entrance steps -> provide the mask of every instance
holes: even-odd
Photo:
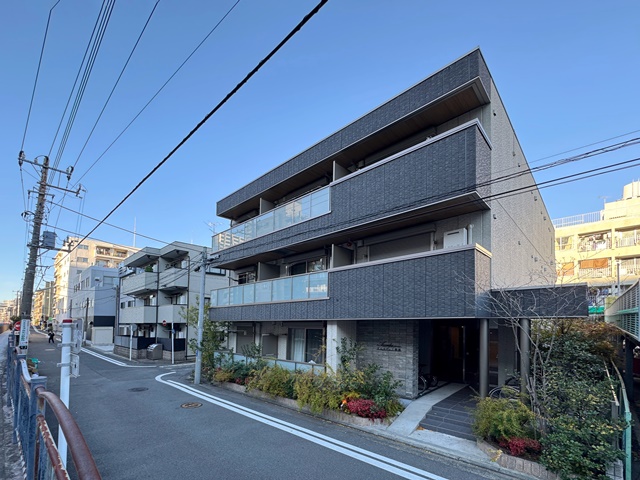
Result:
[[[448,397],[435,404],[420,422],[420,428],[474,441],[477,439],[472,431],[473,417],[473,413],[476,403],[474,399],[474,393],[469,387],[465,387]]]

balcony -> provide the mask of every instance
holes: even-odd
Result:
[[[303,196],[231,228],[214,236],[212,252],[216,252],[271,233],[284,228],[324,215],[330,211],[330,202],[329,187],[325,187],[310,194]]]
[[[162,305],[158,307],[158,318],[160,323],[164,320],[168,323],[184,323],[187,321],[180,315],[187,307],[187,305]]]
[[[276,279],[268,281],[215,290],[211,294],[212,307],[209,318],[215,321],[265,321],[350,319],[458,318],[488,315],[481,301],[488,294],[490,265],[490,253],[475,244],[462,247],[428,252],[336,268],[324,272]],[[295,288],[297,277],[310,277],[308,287]]]
[[[122,278],[122,294],[127,295],[139,295],[147,292],[156,291],[158,286],[158,275],[154,272],[142,272],[137,274],[128,276]]]
[[[119,324],[126,324],[135,323],[138,324],[147,324],[156,323],[156,306],[137,306],[139,307],[120,308]]]
[[[211,305],[217,307],[235,305],[245,305],[259,303],[265,303],[304,300],[324,298],[328,297],[328,272],[321,272],[281,278],[219,289],[211,291]]]
[[[159,289],[168,292],[174,291],[175,292],[186,290],[189,284],[189,272],[190,271],[176,268],[170,268],[160,273],[159,285]]]

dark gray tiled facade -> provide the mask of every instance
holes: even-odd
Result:
[[[497,317],[490,290],[507,285],[514,287],[530,283],[530,278],[550,267],[553,260],[553,231],[548,225],[548,215],[480,50],[475,50],[218,202],[217,213],[239,223],[326,185],[330,192],[330,209],[327,213],[218,251],[213,266],[246,272],[259,265],[270,275],[257,281],[293,275],[288,269],[307,254],[309,259],[323,251],[328,279],[326,298],[223,306],[211,309],[211,320],[260,325],[261,335],[278,336],[278,357],[290,356],[291,332],[286,336],[287,326],[324,329],[327,347],[340,338],[327,338],[328,331],[342,333],[363,346],[359,364],[376,363],[402,381],[401,395],[415,398],[419,366],[425,364],[442,378],[458,382],[476,383],[483,368],[479,353],[488,345],[488,319]],[[553,306],[566,314],[580,311],[580,290],[567,295],[574,300]],[[514,348],[499,353],[501,371],[513,370]],[[442,345],[448,343],[467,360],[459,370]],[[446,237],[454,232],[465,236],[461,244],[447,244]],[[535,296],[528,291],[521,299],[530,303]],[[551,314],[555,308],[544,308],[538,313]],[[514,344],[501,339],[500,346]],[[502,191],[515,193],[501,198]],[[535,299],[545,296],[541,289]],[[527,184],[530,190],[518,193]]]

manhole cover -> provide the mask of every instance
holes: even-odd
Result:
[[[140,392],[148,390],[148,388],[144,387],[137,387],[129,389],[129,391],[134,392]]]
[[[181,405],[181,408],[189,409],[190,408],[197,408],[202,406],[202,403],[194,402],[189,402]]]

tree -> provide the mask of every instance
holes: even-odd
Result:
[[[214,368],[216,364],[216,356],[215,352],[221,350],[227,339],[229,326],[229,322],[216,322],[209,320],[209,314],[210,304],[205,302],[204,309],[204,318],[203,327],[202,344],[198,345],[197,338],[188,339],[189,347],[194,350],[200,350],[202,355],[202,363],[205,368]],[[196,305],[188,307],[183,307],[180,312],[180,316],[185,320],[189,327],[191,327],[197,332],[198,327],[199,307],[199,298],[196,298]]]

